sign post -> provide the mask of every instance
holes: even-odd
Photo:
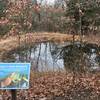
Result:
[[[17,95],[17,91],[15,90],[20,89],[28,89],[29,87],[30,72],[30,63],[0,63],[0,89],[7,89],[11,91],[12,99],[13,100],[17,100],[17,96],[15,95]]]
[[[17,91],[15,90],[11,90],[12,100],[17,100]]]

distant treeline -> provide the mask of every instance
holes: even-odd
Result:
[[[55,2],[51,5],[50,5],[45,2],[42,2],[45,0],[40,0],[40,2],[39,2],[36,0],[0,0],[0,35],[9,34],[9,35],[13,35],[23,33],[38,31],[57,32],[59,32],[71,34],[80,34],[78,33],[85,34],[99,34],[100,30],[100,0],[60,0],[55,0]]]

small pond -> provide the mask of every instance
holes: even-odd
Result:
[[[32,66],[32,70],[36,71],[40,71],[58,70],[62,70],[75,71],[79,72],[78,71],[82,72],[85,71],[95,72],[100,71],[100,47],[95,44],[91,44],[76,42],[66,42],[61,44],[57,43],[54,43],[49,42],[45,43],[40,43],[34,44],[30,46],[26,46],[19,48],[15,50],[13,50],[5,54],[4,55],[1,60],[1,62],[31,62]]]

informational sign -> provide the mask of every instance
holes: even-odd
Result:
[[[30,63],[0,63],[0,89],[28,89],[29,87],[30,72]]]

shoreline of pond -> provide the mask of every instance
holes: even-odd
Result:
[[[66,34],[56,33],[49,33],[43,32],[45,33],[28,33],[23,35],[17,36],[12,36],[7,38],[0,41],[0,57],[6,52],[13,50],[19,47],[22,47],[24,45],[31,45],[33,43],[34,45],[34,43],[49,42],[49,41],[61,43],[68,41],[73,41],[73,35]],[[100,45],[100,41],[98,36],[97,35],[98,39],[97,38],[96,40],[94,36],[92,36],[89,38],[85,36],[82,41],[85,42],[94,43]],[[74,38],[74,41],[80,41],[80,38],[77,34]]]
[[[48,33],[44,32],[46,33],[29,33],[22,35],[16,36],[12,36],[7,38],[0,41],[0,56],[1,56],[6,52],[13,50],[19,47],[22,47],[24,45],[30,45],[36,43],[46,42],[51,41],[55,41],[59,43],[59,42],[70,41],[73,39],[73,36],[71,35],[56,33]],[[79,36],[75,36],[75,40],[78,40],[79,38]]]

